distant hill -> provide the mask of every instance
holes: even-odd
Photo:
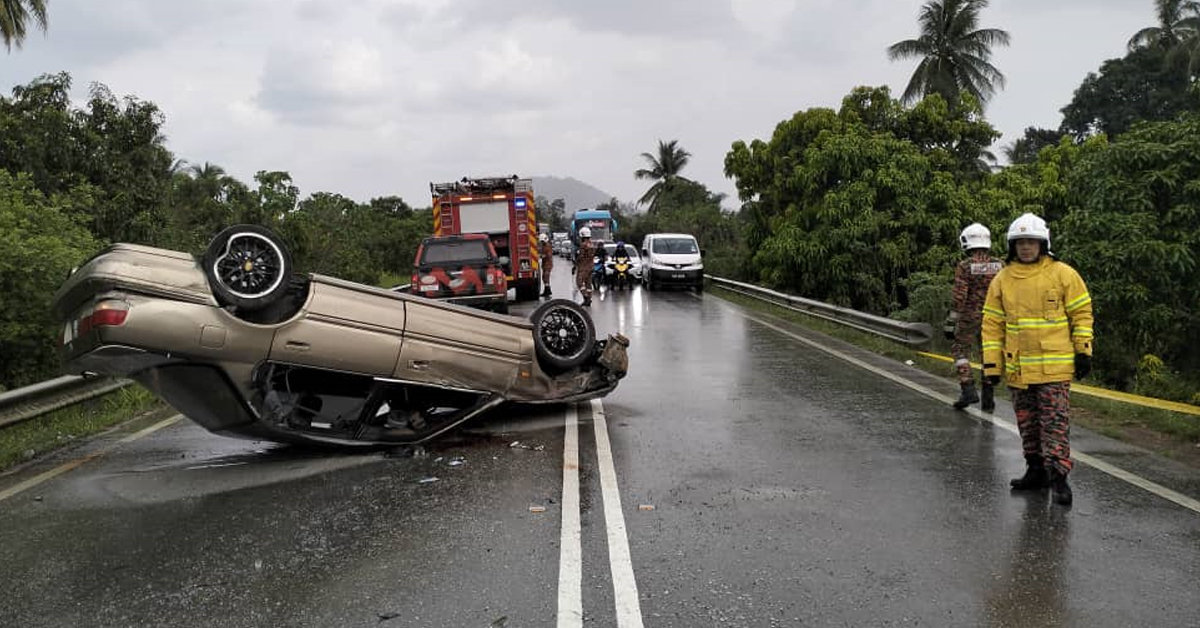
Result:
[[[611,200],[612,195],[586,183],[570,177],[532,176],[535,195],[551,200],[562,198],[565,204],[565,208],[568,214],[578,209],[585,208],[591,208]]]

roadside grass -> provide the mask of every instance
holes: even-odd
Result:
[[[99,433],[139,415],[164,405],[157,397],[139,385],[134,384],[89,401],[67,407],[4,429],[0,430],[0,471],[74,443],[81,439]]]
[[[409,283],[411,278],[409,274],[400,274],[386,271],[381,273],[377,281],[376,285],[382,288],[389,289],[395,286]]]
[[[1144,447],[1162,455],[1200,466],[1200,417],[1073,393],[1071,397],[1073,423],[1110,437]],[[871,334],[729,291],[710,284],[708,290],[714,295],[750,309],[763,312],[900,361],[912,361],[915,366],[927,372],[953,380],[953,371],[947,363],[919,355],[916,349]],[[1000,386],[996,397],[1008,398],[1007,390]]]

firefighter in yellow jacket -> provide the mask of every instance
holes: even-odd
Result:
[[[1050,254],[1050,235],[1044,219],[1027,212],[1012,223],[1007,233],[1008,263],[991,282],[983,309],[982,339],[984,375],[995,385],[1003,380],[1010,388],[1027,467],[1024,475],[1009,482],[1013,490],[1036,490],[1051,487],[1056,503],[1070,505],[1073,497],[1067,479],[1072,467],[1069,440],[1069,390],[1071,378],[1082,379],[1091,369],[1093,330],[1092,300],[1084,282],[1074,269]]]

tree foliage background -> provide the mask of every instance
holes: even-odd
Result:
[[[0,308],[0,389],[16,387],[53,376],[57,371],[57,326],[49,317],[49,302],[70,269],[112,242],[125,241],[201,253],[213,234],[232,223],[262,224],[279,232],[291,247],[298,271],[325,273],[364,283],[390,285],[407,282],[417,245],[433,229],[429,209],[415,210],[397,196],[380,197],[361,204],[336,193],[317,192],[303,198],[287,172],[263,170],[248,184],[226,174],[220,166],[206,162],[189,165],[169,152],[162,131],[164,116],[157,106],[132,96],[117,98],[103,85],[93,84],[82,108],[70,104],[71,76],[60,72],[14,88],[10,97],[0,97],[0,230],[5,246],[0,248],[0,293],[8,307]]]

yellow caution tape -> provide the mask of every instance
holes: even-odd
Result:
[[[1072,382],[1071,391],[1087,395],[1158,409],[1183,413],[1200,416],[1200,406],[1147,397],[1080,384]],[[920,356],[951,363],[955,360],[948,356],[925,352],[918,352]],[[977,369],[981,368],[980,364],[972,362],[971,367]]]

